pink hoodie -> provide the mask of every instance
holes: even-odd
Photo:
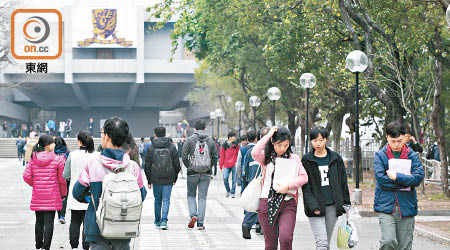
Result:
[[[297,178],[289,184],[289,189],[288,194],[293,195],[298,204],[298,189],[304,185],[308,182],[308,177],[306,172],[297,154],[291,154],[289,159],[296,159],[298,168]],[[251,153],[254,160],[258,162],[261,166],[262,170],[262,182],[264,182],[267,167],[264,163],[265,157],[264,149],[267,143],[271,138],[271,136],[266,135],[255,145]],[[294,189],[295,189],[295,192],[289,192]]]
[[[23,178],[26,183],[33,187],[32,196],[30,207],[31,211],[54,211],[61,210],[62,206],[62,197],[67,195],[67,187],[66,182],[62,175],[65,161],[64,155],[57,156],[54,152],[44,152],[35,153],[29,162],[23,174]]]

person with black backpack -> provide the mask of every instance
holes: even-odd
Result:
[[[152,138],[152,143],[148,151],[145,163],[145,172],[148,182],[148,187],[153,190],[155,201],[154,209],[155,211],[155,219],[154,221],[155,227],[164,230],[168,229],[167,223],[170,204],[170,199],[173,185],[176,183],[179,172],[181,168],[176,147],[171,142],[171,138],[166,137],[166,131],[165,127],[159,126],[154,129],[155,137]]]
[[[190,218],[188,225],[188,228],[193,228],[196,222],[199,230],[205,230],[204,221],[206,206],[207,194],[210,182],[211,181],[212,167],[217,164],[218,155],[216,146],[213,140],[209,138],[205,129],[206,125],[204,120],[197,120],[195,123],[195,132],[191,137],[187,138],[182,149],[182,159],[184,164],[187,168],[187,196]],[[197,208],[197,203],[196,199],[197,195],[197,188],[198,190],[198,211]]]

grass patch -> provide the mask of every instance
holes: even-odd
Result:
[[[445,196],[443,193],[438,193],[431,195],[429,198],[429,200],[433,201],[446,200],[450,200],[450,198]]]

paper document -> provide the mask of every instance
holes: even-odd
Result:
[[[388,163],[389,167],[389,170],[393,171],[407,175],[411,175],[411,167],[412,161],[409,159],[389,159]],[[411,191],[411,187],[407,187],[407,188],[400,189],[400,191]]]
[[[275,162],[275,171],[274,175],[273,184],[275,190],[279,189],[279,187],[278,183],[282,185],[286,185],[293,181],[297,176],[297,163],[296,159],[277,158]]]

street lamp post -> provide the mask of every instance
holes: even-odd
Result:
[[[355,124],[354,141],[355,151],[354,153],[355,157],[354,161],[355,165],[355,181],[356,187],[353,192],[355,204],[362,204],[362,192],[359,188],[360,166],[359,168],[360,150],[360,145],[359,122],[359,73],[364,72],[368,65],[368,57],[363,51],[356,50],[349,53],[346,59],[346,68],[350,70],[353,73],[355,73],[356,80],[355,83]]]
[[[214,137],[214,121],[217,115],[216,114],[214,111],[211,111],[210,114],[210,118],[212,122],[211,123],[211,137]]]
[[[218,139],[220,139],[220,127],[221,117],[225,116],[224,115],[223,111],[219,108],[215,110],[215,111],[217,118],[218,121],[217,130]]]
[[[314,87],[316,83],[316,78],[313,74],[309,73],[305,73],[301,75],[300,79],[300,83],[302,87],[306,89],[306,119],[305,132],[306,136],[305,147],[305,154],[308,153],[309,137],[309,127],[308,129],[309,123],[309,100],[310,88]]]
[[[239,129],[238,134],[240,139],[241,133],[241,116],[242,110],[243,112],[245,108],[245,104],[241,101],[237,101],[235,104],[235,108],[239,113]]]
[[[270,87],[272,88],[269,88],[267,93],[268,97],[272,102],[272,116],[271,118],[272,126],[274,126],[276,125],[275,112],[275,105],[276,101],[280,99],[281,95],[281,92],[279,88],[275,87]]]
[[[256,96],[251,96],[249,99],[249,103],[252,108],[253,112],[253,129],[256,133],[256,108],[260,106],[261,102],[260,98]]]

